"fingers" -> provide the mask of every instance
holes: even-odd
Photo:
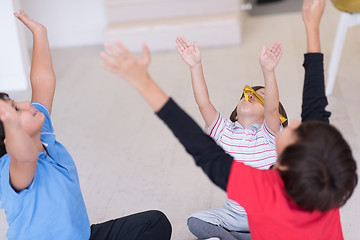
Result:
[[[108,51],[112,55],[116,58],[118,58],[120,60],[124,60],[125,58],[121,52],[115,48],[112,44],[107,42],[107,43],[104,44],[105,47]]]
[[[100,54],[100,55],[103,60],[102,65],[104,66],[108,65],[109,66],[113,66],[113,67],[117,65],[117,61],[112,57],[107,54],[106,52],[102,51]]]
[[[280,42],[276,41],[274,41],[270,47],[271,48],[267,48],[264,44],[262,47],[261,54],[261,56],[269,55],[273,55],[277,58],[279,58],[281,57],[283,52],[282,48],[282,44]]]
[[[185,37],[181,37],[182,40],[186,47],[191,47],[192,45]]]
[[[194,44],[194,49],[196,53],[200,53],[200,51],[197,41],[195,41]]]
[[[180,54],[181,53],[186,49],[186,46],[182,38],[180,37],[178,37],[176,41],[177,45],[177,48]]]
[[[142,55],[139,57],[137,57],[130,52],[121,42],[117,41],[115,44],[107,43],[104,44],[106,51],[99,52],[102,59],[101,63],[104,68],[119,75],[121,75],[123,71],[129,68],[129,66],[135,66],[146,67],[149,65],[151,57],[150,58],[150,53],[149,49],[145,43],[142,46]]]
[[[185,37],[179,36],[178,36],[176,40],[178,52],[180,50],[179,54],[180,53],[181,53],[188,48],[192,47],[192,45]]]
[[[283,53],[282,48],[282,44],[279,42],[278,41],[274,41],[270,49],[271,53],[273,53],[277,58],[281,57],[282,53]]]
[[[22,16],[28,18],[28,16],[21,8],[20,11],[19,11]]]
[[[303,3],[303,7],[302,5],[303,9],[305,9],[310,7],[310,4],[311,0],[304,0]]]
[[[259,55],[264,56],[265,55],[267,51],[267,47],[264,45],[262,45],[261,54]]]
[[[113,44],[109,43],[108,42],[104,44],[105,47],[109,52],[113,56],[117,59],[121,61],[125,60],[127,58],[131,58],[135,56],[120,42],[119,41],[115,41],[115,47]]]
[[[179,46],[177,45],[176,44],[176,48],[179,54],[182,55],[183,53],[183,52]]]
[[[324,0],[316,0],[318,4],[318,7],[320,10],[322,14],[324,10],[326,5],[326,1]]]
[[[145,64],[149,64],[150,62],[151,56],[150,58],[150,53],[149,49],[145,43],[143,43],[142,48],[142,54],[141,59]]]
[[[14,14],[18,19],[24,23],[30,20],[27,14],[21,9],[20,8],[19,12],[15,12]]]
[[[104,63],[109,65],[111,66],[115,66],[120,63],[124,61],[129,58],[133,58],[134,56],[121,42],[117,41],[115,43],[116,47],[112,44],[107,42],[107,43],[104,44],[105,48],[108,52],[109,53],[107,53],[103,51],[100,54],[100,55],[104,61]]]
[[[177,37],[176,42],[176,48],[179,54],[182,55],[183,53],[184,48],[181,43],[180,37]]]
[[[108,71],[115,73],[117,72],[117,68],[114,66],[112,66],[106,63],[107,62],[102,62],[101,65],[104,66],[102,67]]]
[[[46,35],[46,27],[41,24],[38,22],[32,19],[22,10],[18,11],[20,12],[15,12],[14,15],[34,34],[42,34],[41,36],[45,36],[41,33],[45,33]]]
[[[121,42],[117,41],[115,41],[116,46],[122,51],[122,54],[126,57],[132,57],[134,56]]]
[[[324,9],[326,4],[326,0],[304,0],[302,8],[303,14],[305,13],[309,14],[313,11],[318,11],[323,12]]]

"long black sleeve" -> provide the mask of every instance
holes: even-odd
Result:
[[[308,53],[304,55],[304,59],[305,77],[304,83],[303,94],[302,113],[301,116],[303,122],[313,120],[318,120],[322,121],[329,122],[329,118],[331,113],[325,110],[328,103],[325,93],[324,76],[323,57],[323,53]]]
[[[233,159],[231,156],[224,152],[222,148],[216,144],[214,140],[203,132],[203,131],[190,116],[183,111],[171,98],[157,114],[171,130],[185,148],[188,153],[193,157],[197,165],[203,169],[203,170],[211,180],[214,183],[221,188],[226,191],[227,183]]]

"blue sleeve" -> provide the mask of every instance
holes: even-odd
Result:
[[[3,209],[6,206],[14,204],[14,201],[20,200],[22,196],[32,188],[34,181],[32,181],[28,187],[19,192],[16,192],[11,185],[10,180],[9,168],[10,166],[10,158],[8,154],[5,154],[0,160],[0,197],[1,205],[0,205]]]
[[[43,126],[41,132],[44,133],[52,133],[54,132],[52,124],[50,115],[46,107],[40,103],[32,103],[31,105],[35,107],[38,111],[43,113],[45,116],[45,118]]]

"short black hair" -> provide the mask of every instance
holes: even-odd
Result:
[[[2,123],[0,120],[0,158],[7,153],[6,150],[4,142],[5,136],[4,128]],[[0,100],[10,100],[9,95],[5,93],[0,92]]]
[[[284,182],[285,188],[287,193],[294,201],[301,208],[311,212],[315,210],[324,211],[343,206],[352,194],[357,183],[358,179],[356,172],[357,167],[350,148],[340,132],[333,126],[327,123],[320,121],[308,121],[300,125],[295,131],[297,139],[295,143],[287,147],[280,155],[278,160],[280,165],[285,166],[285,170],[279,170],[280,175]]]

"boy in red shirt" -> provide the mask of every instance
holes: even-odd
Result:
[[[157,114],[168,126],[183,145],[188,153],[192,155],[197,165],[201,167],[213,182],[227,192],[229,198],[244,206],[248,214],[249,224],[252,239],[302,239],[343,239],[339,213],[339,208],[345,204],[352,194],[357,183],[356,164],[350,148],[338,130],[328,123],[330,114],[325,109],[327,102],[324,84],[323,57],[320,47],[319,29],[320,21],[325,5],[325,0],[304,0],[303,7],[303,16],[307,37],[307,51],[304,62],[305,76],[302,111],[302,122],[294,121],[276,136],[276,147],[279,158],[271,170],[258,170],[235,161],[227,154],[183,111],[156,84],[149,75],[147,69],[150,62],[150,55],[147,47],[143,45],[143,55],[137,58],[126,49],[121,43],[117,42],[118,50],[109,44],[105,45],[112,55],[101,52],[104,62],[104,67],[120,76],[135,88],[149,104]]]

